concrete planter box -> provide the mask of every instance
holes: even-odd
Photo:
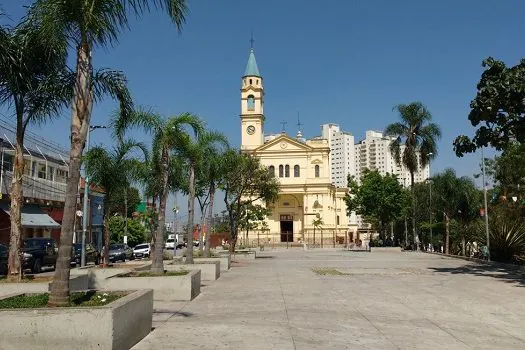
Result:
[[[49,291],[50,285],[51,282],[33,282],[11,283],[0,283],[0,296],[2,296],[19,293],[45,293]],[[89,278],[87,274],[83,274],[81,275],[72,275],[70,278],[69,287],[71,292],[80,291],[89,289]]]
[[[371,247],[371,252],[400,252],[402,251],[401,247]]]
[[[231,257],[230,255],[226,255],[224,256],[219,257],[203,258],[194,258],[195,262],[200,263],[202,260],[202,262],[215,261],[219,261],[220,263],[220,271],[223,272],[228,271],[231,267]]]
[[[110,290],[135,290],[147,288],[153,290],[153,296],[154,300],[167,301],[188,301],[193,300],[196,296],[200,294],[201,274],[201,270],[193,270],[186,275],[178,276],[163,276],[141,277],[123,277],[118,275],[108,278],[103,281],[103,289]]]
[[[199,260],[195,259],[196,263],[192,264],[173,264],[165,265],[165,269],[168,271],[186,271],[201,270],[201,281],[213,281],[217,280],[220,276],[220,261],[214,260],[216,261],[205,262],[199,263]]]
[[[232,257],[232,260],[236,261],[243,260],[252,260],[256,259],[256,252],[254,251],[248,251],[244,252],[235,252]]]
[[[0,343],[12,349],[53,349],[57,350],[66,349],[102,349],[125,350],[129,349],[147,335],[151,331],[153,306],[153,290],[140,290],[131,293],[105,306],[99,307],[77,307],[26,309],[0,309],[0,323],[2,327],[0,334]]]

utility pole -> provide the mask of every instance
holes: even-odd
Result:
[[[484,149],[482,146],[481,150],[482,160],[482,176],[484,193],[485,225],[487,244],[487,258],[489,262],[491,261],[490,248],[489,224],[488,217],[487,193],[487,188],[485,180],[485,170],[484,153]]]
[[[85,241],[87,232],[88,220],[88,212],[89,190],[89,185],[90,187],[88,175],[85,166],[84,168],[84,177],[85,175],[84,190],[83,206],[82,217],[82,225],[83,227],[81,245],[81,266],[85,266]],[[95,125],[93,126],[89,126],[86,139],[86,149],[85,147],[86,154],[89,150],[90,142],[90,131],[97,129],[105,129],[106,126]]]

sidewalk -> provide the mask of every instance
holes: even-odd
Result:
[[[302,349],[525,349],[525,318],[525,284],[519,280],[502,280],[497,276],[470,273],[469,262],[418,253],[355,253],[320,249],[313,251],[266,251],[259,254],[264,258],[238,263],[218,280],[203,287],[201,295],[191,302],[156,304],[155,330],[132,349],[134,349]],[[311,271],[314,267],[336,270],[342,274],[321,276]]]

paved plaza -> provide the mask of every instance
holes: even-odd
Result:
[[[307,250],[270,250],[257,255],[262,258],[236,263],[215,282],[205,282],[200,295],[192,302],[155,303],[154,331],[138,344],[133,349],[351,349],[525,349],[525,279],[522,275],[461,260],[421,253],[371,252],[346,252],[339,250]]]

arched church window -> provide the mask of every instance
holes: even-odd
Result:
[[[315,177],[320,177],[320,169],[319,165],[315,165]]]
[[[283,165],[279,165],[279,177],[283,178],[281,177],[283,177],[283,172],[284,168],[283,170]]]
[[[259,84],[259,80],[257,78],[256,83],[257,84]]]
[[[248,110],[254,110],[255,108],[254,97],[253,95],[249,95],[248,98],[247,102],[248,106]]]
[[[300,169],[299,165],[295,165],[294,168],[294,177],[300,177]]]
[[[252,79],[249,79],[249,82],[251,86],[252,84]]]
[[[290,177],[290,167],[291,166],[287,165],[285,167],[285,177]]]
[[[269,168],[269,172],[271,177],[275,177],[275,168],[272,164]]]

